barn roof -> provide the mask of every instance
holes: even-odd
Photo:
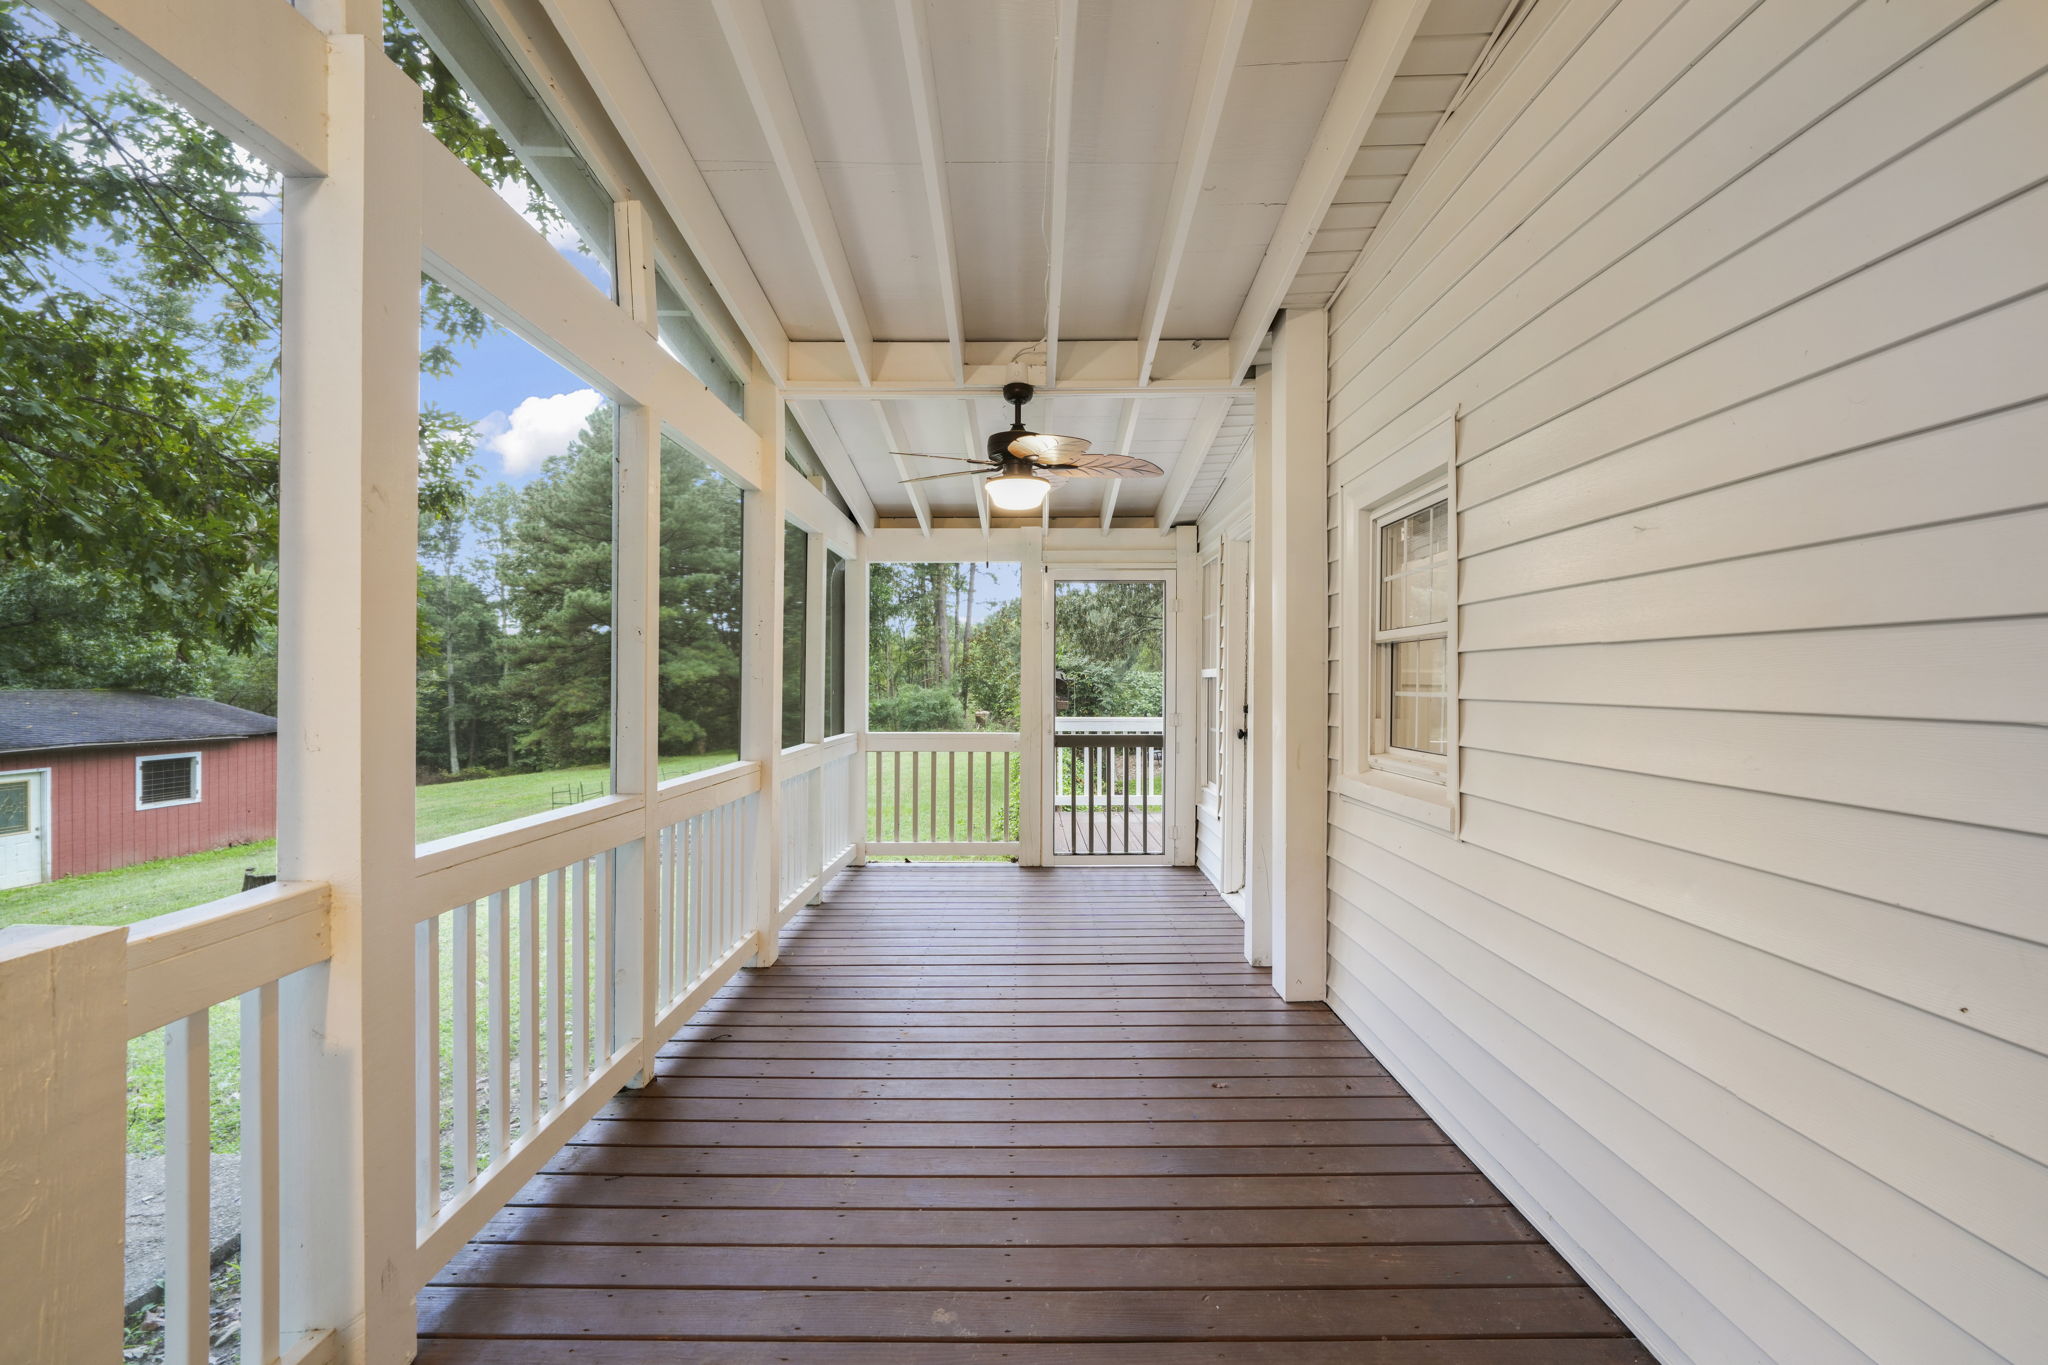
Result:
[[[80,690],[0,690],[0,753],[79,747],[223,739],[275,734],[278,727],[275,718],[220,702],[190,697],[160,697],[137,692]]]

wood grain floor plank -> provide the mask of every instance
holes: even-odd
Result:
[[[999,1365],[1649,1365],[1649,1355],[1325,1006],[1283,1003],[1242,957],[1242,925],[1192,869],[1034,869],[948,866],[855,869],[786,927],[778,965],[736,979],[659,1049],[649,1084],[613,1098],[436,1277],[418,1299],[424,1365]]]

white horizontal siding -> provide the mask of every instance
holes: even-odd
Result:
[[[1455,405],[1460,424],[1460,835],[1454,838],[1336,796],[1331,829],[1331,1002],[1667,1360],[1918,1364],[2041,1360],[2048,1330],[2048,586],[2048,9],[2029,0],[1552,0],[1423,151],[1331,308],[1332,491]],[[1331,754],[1359,714],[1332,674]],[[1344,609],[1332,500],[1331,621]]]

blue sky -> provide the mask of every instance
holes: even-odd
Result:
[[[477,461],[483,470],[478,483],[505,482],[521,487],[535,476],[544,458],[565,448],[601,399],[592,385],[512,333],[501,328],[473,346],[458,348],[459,368],[446,378],[421,375],[421,400],[462,415],[478,425]],[[601,262],[582,249],[572,230],[559,228],[546,234],[554,248],[603,294],[610,295],[611,278]],[[505,192],[506,199],[524,212],[521,198]]]

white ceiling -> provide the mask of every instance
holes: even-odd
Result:
[[[704,193],[663,205],[710,266],[721,235],[732,264],[717,285],[758,346],[785,344],[797,416],[829,465],[857,478],[883,519],[918,512],[891,450],[979,453],[981,435],[1008,424],[1008,409],[989,391],[1007,377],[1038,377],[1052,350],[1059,377],[1026,414],[1029,424],[1155,460],[1168,479],[1070,481],[1055,494],[1054,516],[1154,517],[1169,496],[1174,519],[1191,520],[1247,439],[1243,373],[1269,318],[1250,316],[1262,263],[1277,258],[1288,306],[1325,302],[1485,45],[1510,0],[1432,0],[1400,30],[1400,53],[1370,52],[1372,2],[1405,13],[1417,0],[610,0],[617,27],[643,71],[592,74],[617,120],[665,108],[674,129],[628,129],[628,141],[693,160]],[[1365,136],[1347,128],[1342,151],[1364,144],[1327,194],[1306,164],[1336,99],[1372,61],[1400,65],[1379,87]],[[975,517],[975,479],[921,485],[931,517]],[[1303,197],[1314,242],[1275,243],[1285,213]],[[593,48],[571,6],[550,5],[574,47]],[[909,474],[944,472],[949,466],[911,458]]]

